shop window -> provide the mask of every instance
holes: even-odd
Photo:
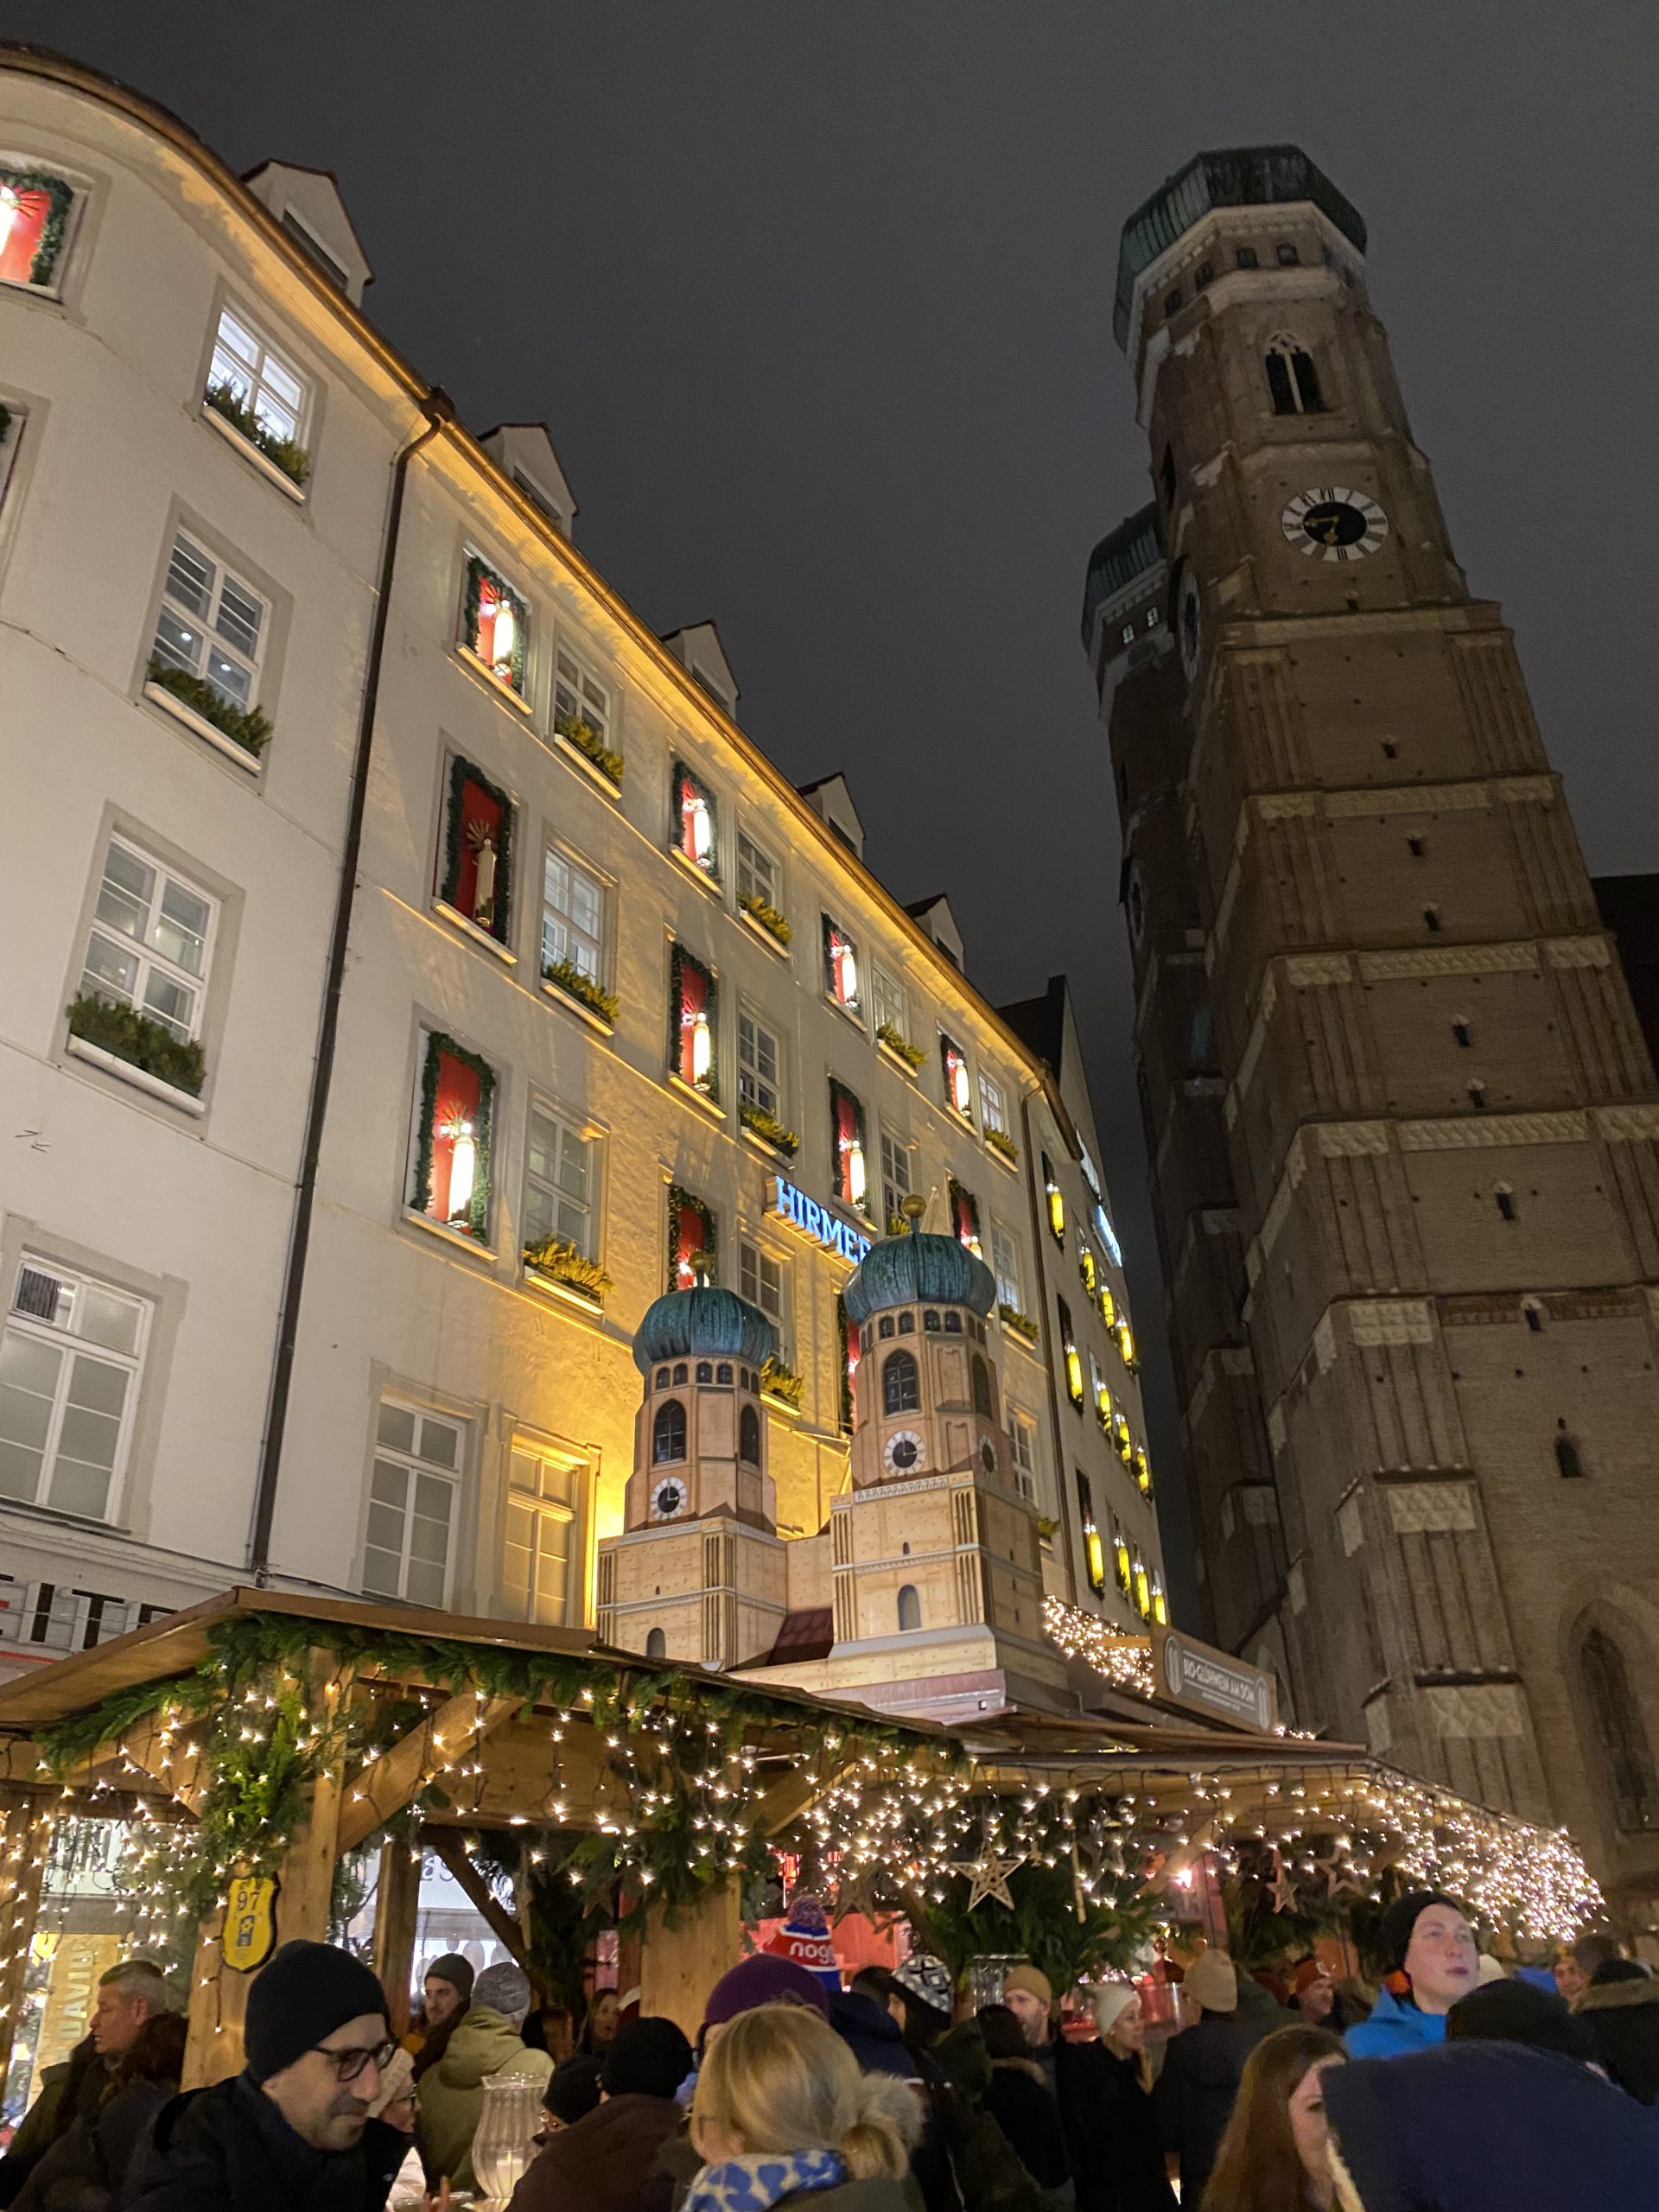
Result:
[[[677,943],[671,951],[669,1047],[671,1069],[679,1080],[710,1101],[718,1101],[717,988],[712,971]]]
[[[496,1078],[490,1064],[442,1033],[426,1033],[415,1137],[415,1155],[410,1203],[415,1211],[458,1233],[483,1243],[488,1240],[491,1198],[491,1131]]]
[[[446,1604],[459,1481],[463,1464],[464,1425],[388,1398],[379,1404],[364,1557],[363,1587],[366,1594],[437,1608]]]
[[[849,1090],[832,1077],[829,1083],[832,1188],[836,1199],[864,1214],[869,1212],[869,1199],[865,1116],[861,1101]]]
[[[461,639],[463,649],[506,689],[521,698],[524,694],[528,630],[527,612],[524,600],[481,556],[470,554],[466,563]]]
[[[684,762],[677,760],[673,765],[671,797],[671,836],[673,851],[706,879],[718,883],[720,877],[716,809],[713,795]]]
[[[442,854],[440,858],[438,896],[445,906],[504,946],[508,942],[511,900],[511,874],[514,810],[508,794],[468,762],[456,755],[450,765]]]
[[[717,1281],[716,1222],[712,1210],[704,1201],[677,1185],[670,1185],[667,1196],[668,1222],[668,1273],[671,1289],[693,1288],[701,1274],[710,1283]],[[677,1367],[675,1382],[684,1381],[684,1370]]]
[[[862,1018],[861,983],[856,944],[849,934],[827,914],[823,917],[823,988],[830,998],[849,1014]]]

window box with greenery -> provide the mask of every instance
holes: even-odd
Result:
[[[579,1295],[598,1308],[613,1286],[611,1277],[598,1262],[587,1256],[570,1241],[555,1235],[525,1244],[523,1254],[524,1265],[529,1272]]]
[[[480,1245],[487,1243],[491,1198],[491,1141],[495,1072],[487,1062],[443,1033],[430,1032],[426,1036],[410,1200],[412,1212]]]
[[[263,423],[253,404],[228,381],[209,384],[202,403],[268,461],[297,489],[302,492],[309,479],[312,465],[308,452],[292,437],[280,435]]]
[[[916,1075],[925,1058],[925,1048],[912,1045],[891,1021],[882,1020],[878,1024],[875,1033],[879,1043],[900,1061],[910,1074]]]
[[[272,735],[273,725],[258,707],[240,707],[226,699],[209,681],[189,671],[168,665],[153,656],[147,669],[147,687],[160,690],[188,709],[192,715],[207,723],[257,762]]]
[[[769,1357],[764,1363],[761,1372],[761,1394],[797,1412],[800,1410],[804,1395],[804,1379],[779,1357]]]
[[[1018,1167],[1020,1154],[1017,1147],[1009,1135],[1001,1128],[987,1128],[984,1133],[984,1141],[988,1147],[1011,1167]]]
[[[610,788],[611,795],[619,796],[626,766],[622,755],[607,746],[601,733],[593,723],[577,713],[555,713],[554,724],[556,737],[577,753]]]
[[[1039,1335],[1039,1325],[1035,1319],[1008,1301],[999,1301],[998,1312],[1003,1325],[1028,1344],[1035,1344]]]
[[[514,809],[510,796],[467,761],[457,755],[450,766],[445,840],[438,893],[441,905],[504,949],[507,946],[510,922]]]
[[[524,601],[482,557],[474,554],[467,559],[461,645],[463,651],[522,705],[524,702],[527,636],[527,613]]]
[[[749,892],[739,892],[738,903],[741,911],[755,926],[774,941],[779,948],[786,950],[792,941],[792,926],[783,913],[756,893]]]
[[[547,962],[543,969],[543,983],[551,992],[571,1001],[608,1029],[613,1027],[619,1010],[618,996],[568,959]]]
[[[201,1043],[194,1039],[181,1039],[170,1027],[130,1006],[120,1004],[95,992],[82,990],[67,1007],[69,1035],[141,1071],[156,1082],[194,1099],[200,1096],[205,1081],[206,1065]]]
[[[747,1097],[740,1097],[740,1119],[743,1128],[760,1141],[786,1158],[793,1160],[798,1148],[798,1135],[764,1107]]]
[[[65,239],[74,193],[67,181],[47,172],[0,165],[0,213],[6,219],[0,235],[0,283],[50,289]]]

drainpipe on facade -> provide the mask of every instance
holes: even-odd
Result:
[[[1076,1601],[1079,1592],[1068,1507],[1068,1479],[1065,1471],[1069,1458],[1065,1451],[1053,1353],[1053,1317],[1049,1298],[1043,1239],[1047,1230],[1039,1207],[1033,1163],[1040,1157],[1040,1147],[1034,1147],[1030,1106],[1034,1092],[1027,1091],[1021,1098],[1021,1117],[1025,1142],[1026,1177],[1038,1279],[1043,1313],[1042,1335],[1057,1478],[1057,1517],[1063,1539],[1069,1602]]]
[[[456,417],[454,402],[440,387],[430,388],[420,403],[427,427],[401,449],[395,461],[363,693],[316,1053],[309,1095],[293,1224],[284,1278],[269,1403],[247,1553],[248,1571],[260,1588],[269,1584],[270,1541],[308,1257],[319,1160],[332,1083],[346,955],[353,912],[385,645],[407,476],[415,455]]]

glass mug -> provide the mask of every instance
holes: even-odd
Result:
[[[483,2104],[473,2141],[472,2163],[477,2187],[484,2197],[505,2202],[537,2153],[533,2138],[540,2123],[540,2091],[537,2083],[515,2075],[503,2075],[485,2079]]]

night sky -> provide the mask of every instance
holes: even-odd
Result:
[[[656,630],[715,617],[742,690],[740,720],[795,781],[845,770],[868,831],[871,864],[903,899],[948,889],[977,985],[994,1001],[1032,995],[1057,969],[1071,973],[1147,1360],[1155,1460],[1171,1475],[1177,1451],[1128,1046],[1131,1002],[1117,889],[1117,825],[1077,624],[1088,551],[1150,492],[1127,372],[1109,327],[1118,228],[1131,207],[1201,147],[1292,139],[1306,147],[1368,219],[1370,286],[1472,590],[1503,601],[1593,871],[1659,867],[1659,756],[1650,739],[1659,660],[1654,588],[1659,14],[1639,0],[1436,0],[1433,5],[1122,4],[1122,0],[596,0],[438,9],[425,0],[296,0],[276,11],[150,0],[0,3],[0,33],[67,50],[170,106],[238,171],[270,156],[334,169],[377,273],[366,308],[423,374],[448,386],[471,426],[544,418],[579,502],[578,543]],[[1161,1496],[1178,1611],[1193,1618],[1179,1484]]]

